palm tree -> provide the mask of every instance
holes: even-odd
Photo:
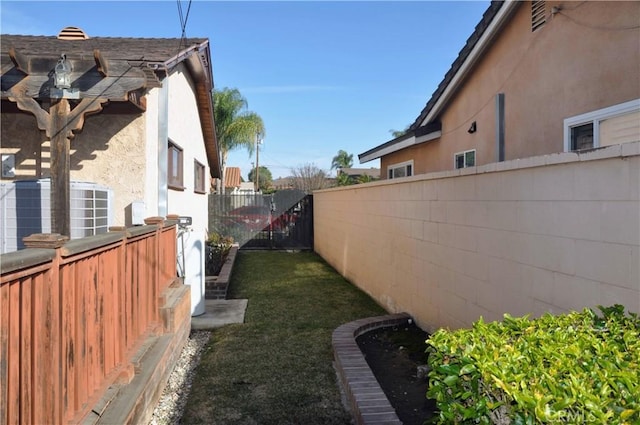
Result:
[[[257,113],[245,110],[248,105],[247,101],[236,88],[224,88],[221,90],[214,90],[213,95],[215,128],[216,136],[221,155],[221,165],[222,171],[221,188],[220,193],[224,193],[225,189],[224,172],[229,151],[239,148],[244,148],[248,151],[249,157],[253,154],[258,138],[264,137],[265,131],[262,119]]]
[[[389,130],[392,136],[392,137],[397,138],[404,135],[409,131],[410,127],[410,125],[409,125],[403,130],[399,130],[401,131],[395,130]]]
[[[336,179],[336,182],[338,186],[345,186],[353,184],[351,177],[347,174],[342,172],[338,172]]]
[[[339,150],[337,155],[333,157],[332,162],[331,169],[336,169],[338,170],[344,168],[348,168],[352,167],[353,163],[353,154],[349,154],[343,150]]]

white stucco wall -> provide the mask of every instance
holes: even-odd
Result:
[[[159,92],[163,89],[159,88],[151,89],[147,96],[147,110],[145,114],[145,136],[146,140],[145,147],[145,153],[149,167],[147,167],[144,179],[145,195],[143,200],[145,205],[145,217],[159,216],[158,203],[159,182],[158,157],[160,150],[158,146],[160,142],[158,136],[158,122],[159,116],[158,112],[160,99]]]
[[[204,312],[204,261],[205,243],[208,220],[208,195],[194,192],[194,159],[205,166],[205,188],[208,188],[208,182],[209,170],[207,166],[207,157],[198,113],[194,88],[189,75],[183,67],[179,67],[168,79],[169,118],[168,131],[170,140],[183,149],[183,179],[184,191],[168,189],[168,213],[192,217],[192,225],[188,232],[184,234],[185,252],[185,283],[192,285],[191,289],[192,297],[192,314],[197,315]],[[182,248],[180,244],[179,253]]]
[[[190,79],[185,71],[181,68],[169,77],[168,87],[169,93],[169,121],[168,125],[169,137],[172,141],[183,149],[183,177],[184,191],[169,189],[169,205],[168,210],[169,214],[189,215],[193,217],[193,229],[199,231],[205,231],[208,223],[208,209],[207,194],[194,193],[194,160],[198,160],[203,165],[207,166],[207,157],[197,109],[195,93]],[[206,176],[210,175],[207,167],[206,167]]]

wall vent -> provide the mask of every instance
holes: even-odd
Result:
[[[546,6],[544,0],[534,0],[531,4],[531,12],[532,32],[542,27],[546,22]]]
[[[89,39],[88,35],[81,29],[77,27],[73,27],[69,26],[61,30],[57,37],[58,39],[67,40],[80,40]]]

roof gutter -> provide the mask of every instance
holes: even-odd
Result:
[[[403,135],[363,153],[358,156],[360,163],[367,162],[381,157],[411,146],[437,139],[442,136],[441,129],[441,123],[437,121],[425,126],[409,131]]]
[[[521,4],[516,0],[507,0],[497,13],[461,66],[431,109],[419,125],[423,126],[429,123],[439,115],[466,77],[471,71],[476,63],[480,60],[482,55],[515,9]]]

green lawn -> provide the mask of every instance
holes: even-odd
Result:
[[[228,297],[249,299],[244,324],[227,326],[214,331],[197,368],[191,392],[182,421],[186,424],[244,424],[276,425],[350,424],[350,417],[343,407],[332,361],[331,337],[333,330],[341,324],[361,318],[385,314],[384,310],[369,297],[343,278],[317,255],[310,252],[289,253],[283,252],[256,251],[240,252],[236,260]]]

